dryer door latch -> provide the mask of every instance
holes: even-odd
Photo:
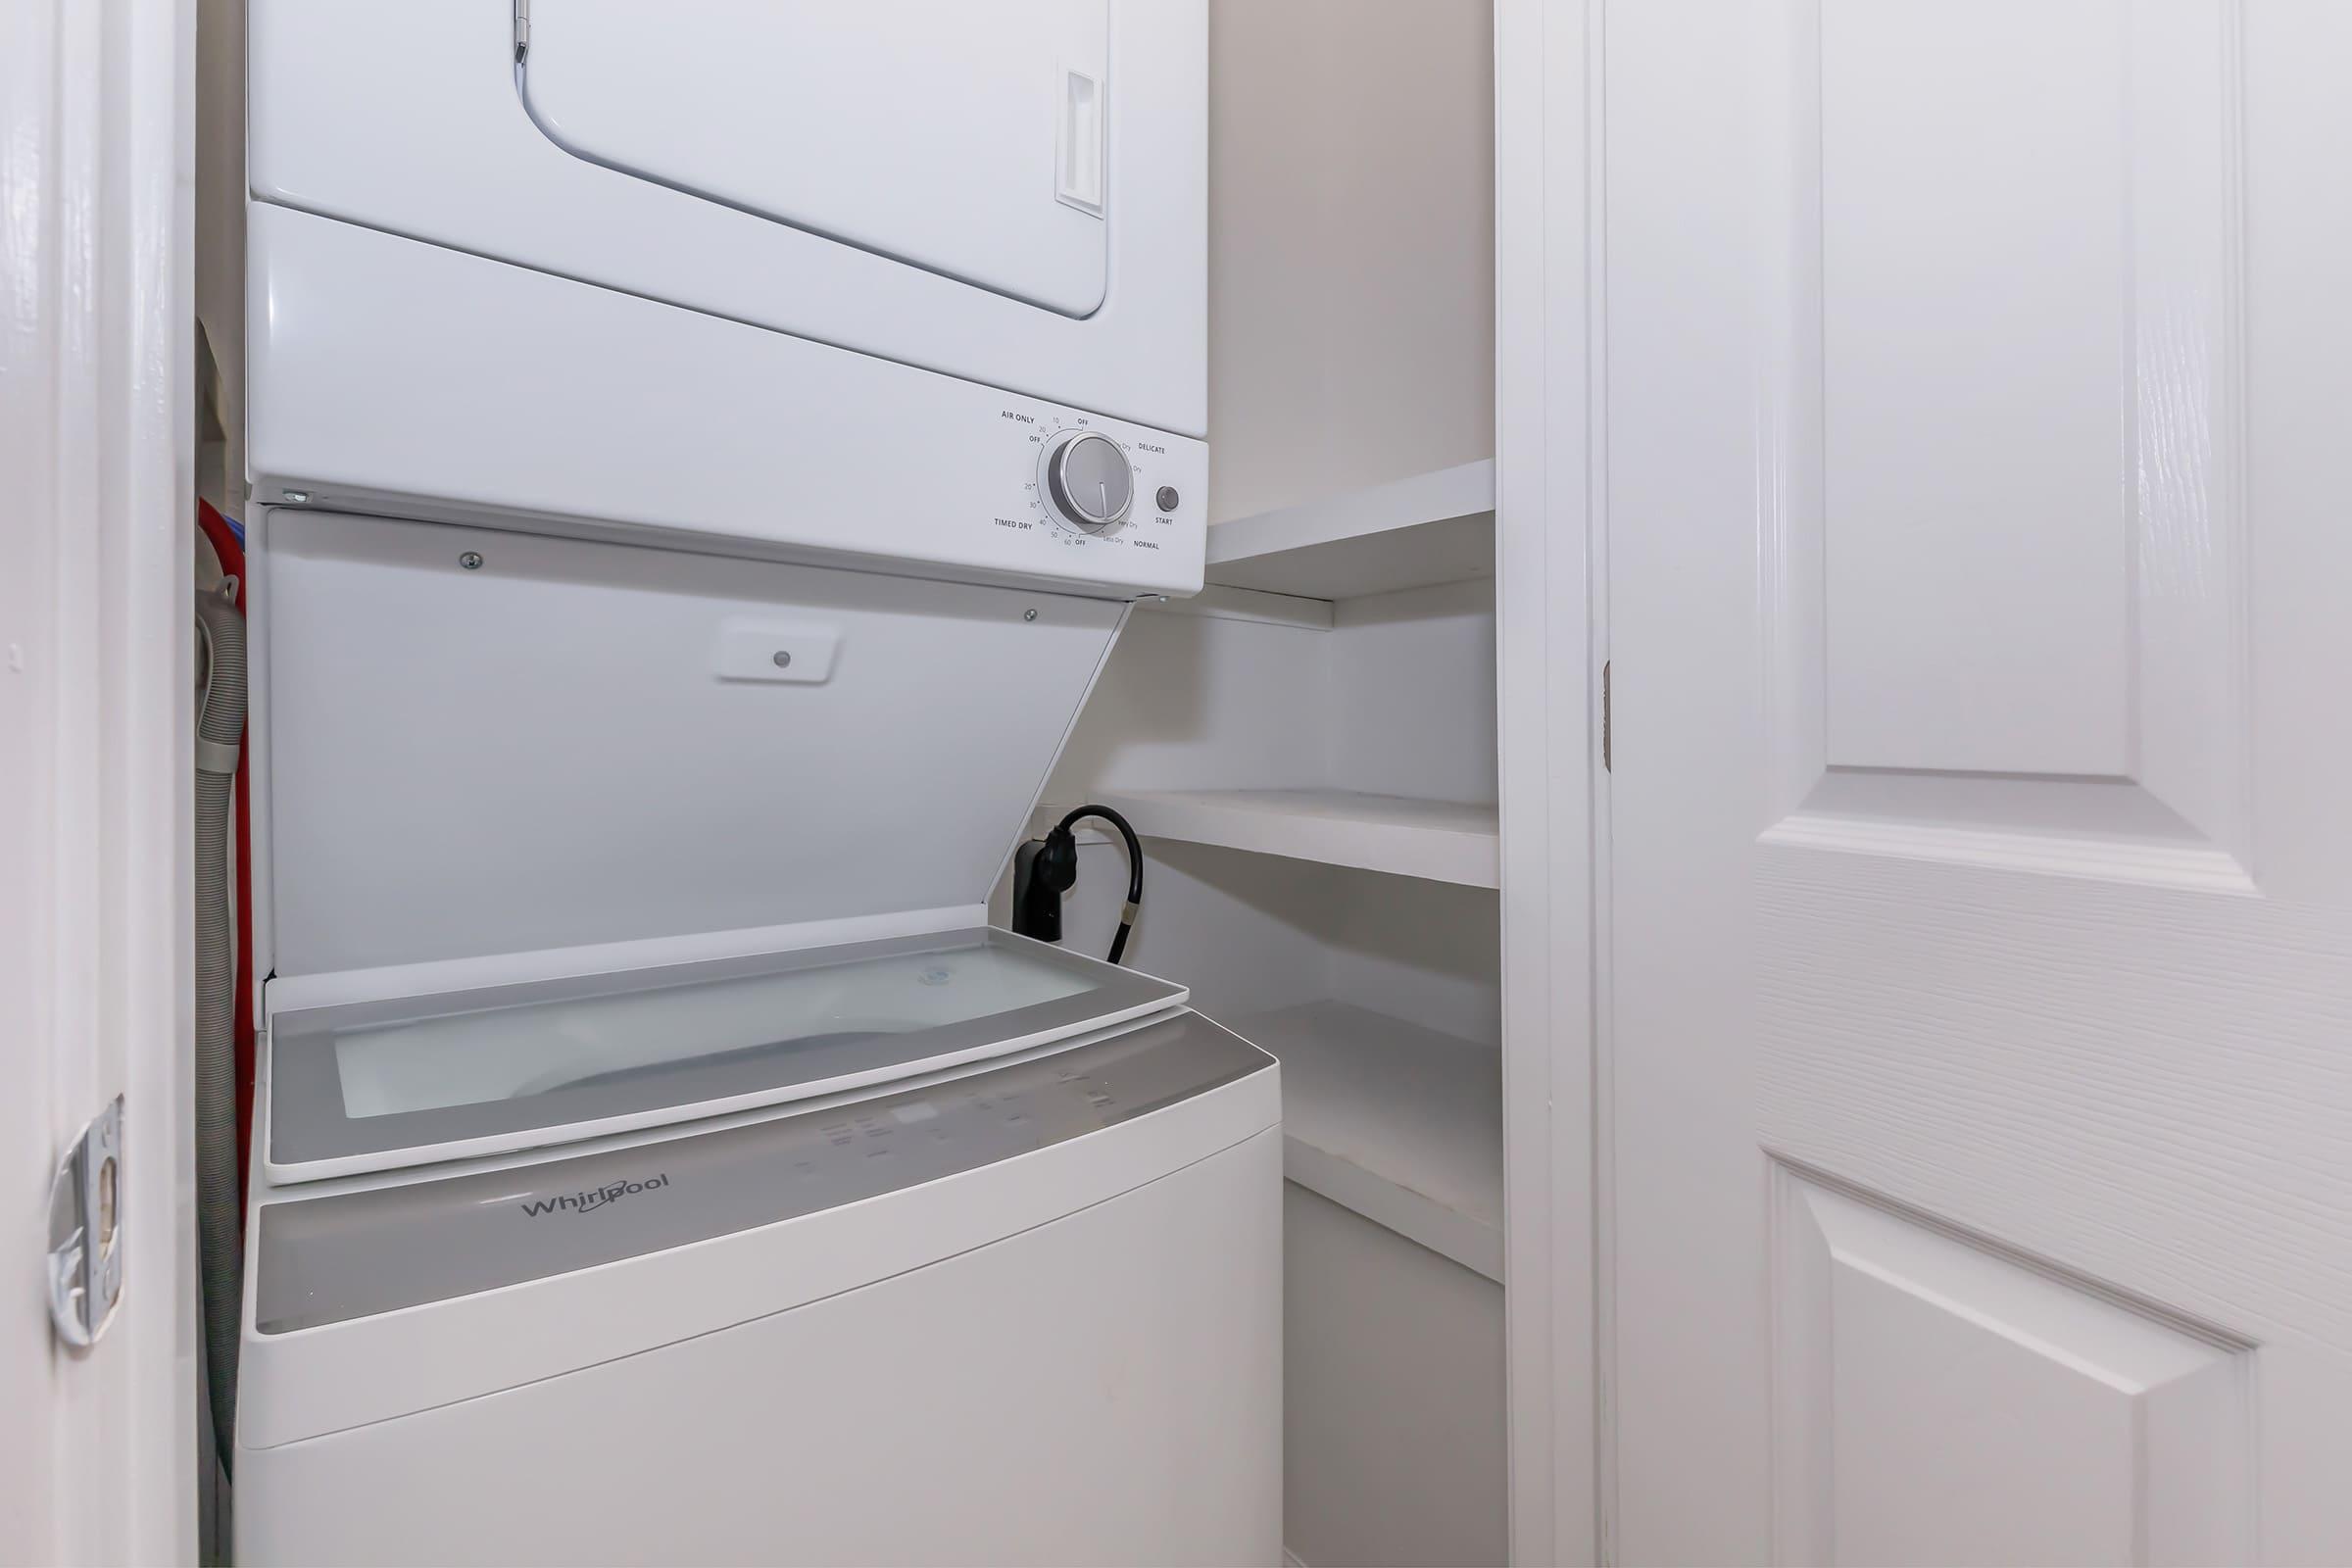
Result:
[[[1105,205],[1104,129],[1104,85],[1101,76],[1074,67],[1064,67],[1062,99],[1058,114],[1056,199],[1063,204],[1099,218],[1103,215]]]

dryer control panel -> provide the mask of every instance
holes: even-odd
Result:
[[[1027,448],[1021,511],[1016,517],[995,519],[1000,527],[1036,533],[1058,549],[1095,552],[1084,561],[1107,564],[1122,553],[1138,558],[1134,564],[1148,572],[1150,557],[1187,558],[1204,537],[1205,462],[1199,444],[1099,418],[1040,407],[1004,409],[1000,416],[1022,428]],[[1173,591],[1190,593],[1200,585],[1195,577]]]
[[[249,362],[249,465],[257,503],[481,525],[944,577],[1030,583],[1113,599],[1200,591],[1205,548],[1206,442],[780,332],[753,330],[624,293],[550,281],[528,270],[280,208],[257,205],[250,214],[248,266],[257,299]]]

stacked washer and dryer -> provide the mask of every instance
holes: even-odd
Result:
[[[1184,987],[987,927],[984,905],[1134,600],[1199,590],[1204,541],[1205,15],[1199,0],[821,5],[615,0],[251,0],[249,23],[249,464],[256,521],[257,972],[267,974],[235,1425],[235,1548],[239,1561],[1272,1561],[1280,1555],[1280,1106],[1273,1062],[1188,1007]]]

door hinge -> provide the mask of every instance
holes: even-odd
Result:
[[[94,1344],[109,1326],[120,1304],[122,1282],[121,1181],[123,1100],[120,1095],[82,1130],[60,1161],[52,1182],[48,1231],[47,1283],[50,1311],[58,1337],[76,1349]]]
[[[1604,661],[1601,685],[1601,744],[1604,771],[1613,772],[1611,722],[1612,718],[1611,702],[1611,663]]]
[[[515,63],[520,64],[526,59],[530,38],[530,0],[514,0],[514,56]]]

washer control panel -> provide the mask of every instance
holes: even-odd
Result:
[[[819,1105],[714,1128],[691,1123],[625,1147],[565,1158],[527,1157],[501,1168],[260,1203],[256,1211],[254,1331],[270,1336],[457,1298],[733,1235],[972,1172],[1161,1111],[1275,1066],[1270,1056],[1189,1009],[1102,1040],[869,1099],[841,1096]]]

